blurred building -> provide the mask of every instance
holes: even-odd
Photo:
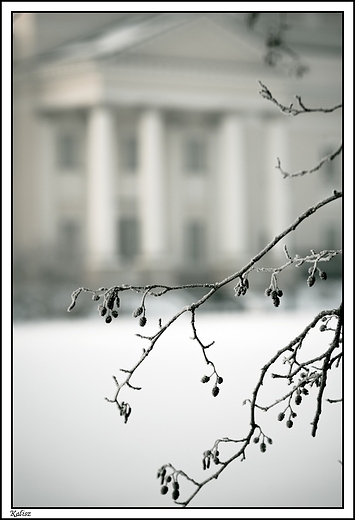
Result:
[[[299,94],[307,107],[330,107],[341,103],[342,83],[342,13],[289,13],[284,37],[289,48],[279,47],[269,39],[278,35],[279,13],[265,13],[256,21],[242,13],[20,13],[14,16],[14,108],[13,235],[15,280],[69,280],[99,286],[109,283],[174,283],[219,280],[239,269],[304,210],[341,187],[341,154],[316,173],[286,180],[275,167],[279,156],[283,168],[290,172],[313,168],[324,156],[335,151],[341,143],[341,111],[292,117],[282,114],[274,104],[259,95],[261,80],[281,104],[297,103],[294,96]],[[291,255],[341,246],[341,208],[338,200],[285,239]],[[274,266],[283,264],[285,257],[280,244],[273,254]],[[266,38],[277,62],[274,67],[266,63]],[[289,69],[306,65],[309,70],[299,78]]]

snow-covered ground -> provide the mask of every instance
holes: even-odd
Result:
[[[14,325],[13,346],[14,385],[13,389],[14,439],[14,506],[18,508],[45,507],[175,507],[170,494],[162,496],[156,474],[162,464],[169,462],[198,481],[206,478],[214,467],[204,473],[202,466],[202,453],[213,446],[215,440],[222,437],[243,438],[248,432],[249,406],[241,403],[251,395],[263,366],[273,354],[301,332],[322,307],[294,311],[277,308],[245,312],[197,313],[196,324],[202,341],[216,343],[207,351],[224,380],[217,398],[211,395],[212,385],[200,383],[202,375],[211,373],[196,341],[192,341],[189,316],[184,315],[168,329],[133,377],[130,383],[142,387],[141,391],[123,388],[120,399],[130,403],[133,411],[126,425],[115,406],[103,398],[113,398],[116,388],[112,375],[122,378],[121,368],[130,369],[139,358],[146,343],[136,333],[148,334],[157,330],[158,318],[166,319],[174,308],[171,303],[164,308],[151,309],[145,329],[141,329],[135,319],[125,314],[108,325],[96,314],[90,318],[39,322],[21,322]],[[292,430],[276,419],[283,405],[274,407],[267,413],[259,412],[257,420],[273,442],[263,454],[255,443],[248,447],[246,461],[234,461],[218,479],[206,485],[191,503],[191,507],[341,507],[342,496],[342,405],[325,402],[316,438],[311,437],[311,424],[315,410],[316,388],[300,404]],[[267,377],[261,403],[270,404],[274,392],[284,395],[289,389],[284,381]],[[302,348],[316,353],[331,340],[331,333],[315,330]],[[341,397],[341,368],[332,370],[324,397],[334,399]],[[192,488],[181,479],[181,499],[187,498]],[[221,450],[221,459],[229,457],[237,445],[232,444]]]

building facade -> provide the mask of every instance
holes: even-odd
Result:
[[[342,103],[341,14],[294,13],[290,31],[291,44],[310,68],[301,79],[265,64],[265,33],[248,28],[244,16],[233,13],[121,13],[85,34],[80,20],[69,29],[66,41],[57,43],[55,36],[64,27],[67,13],[57,14],[23,13],[14,24],[14,256],[15,278],[72,279],[91,285],[210,282],[221,279],[239,269],[304,210],[341,187],[341,154],[317,173],[286,180],[275,167],[279,156],[283,168],[290,172],[313,168],[322,158],[338,148],[342,137],[341,112],[305,114],[294,117],[283,115],[274,103],[260,97],[258,80],[264,82],[278,101],[288,106],[299,94],[307,107],[329,107]],[[337,201],[284,240],[292,255],[330,248],[341,249],[341,207]],[[36,36],[54,21],[52,46],[36,51]],[[285,258],[280,244],[269,260],[280,266]],[[265,24],[276,24],[273,16]]]

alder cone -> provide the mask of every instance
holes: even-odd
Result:
[[[177,500],[179,498],[180,494],[178,489],[174,489],[172,493],[172,496],[173,500]]]
[[[216,385],[212,390],[212,394],[215,398],[219,393],[219,389]]]
[[[168,491],[168,487],[166,486],[162,486],[160,492],[161,490],[161,494],[165,495]]]

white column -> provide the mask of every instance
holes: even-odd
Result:
[[[117,231],[115,200],[115,158],[114,153],[115,142],[114,138],[115,134],[114,119],[111,108],[104,106],[97,106],[91,109],[88,119],[88,128],[87,155],[88,159],[87,214],[87,263],[90,270],[112,269],[116,263],[116,251]]]
[[[41,145],[40,168],[40,234],[42,246],[42,253],[46,255],[53,255],[56,239],[56,194],[57,192],[56,179],[54,168],[56,158],[55,135],[55,129],[53,120],[48,117],[44,116],[40,118],[39,127],[39,137]]]
[[[285,179],[279,169],[276,168],[277,164],[277,158],[280,157],[281,165],[287,172],[290,167],[288,159],[288,152],[287,121],[276,119],[268,124],[267,133],[267,138],[268,142],[267,151],[268,156],[266,161],[267,181],[265,198],[267,210],[266,213],[267,219],[266,228],[267,236],[270,241],[292,223],[291,199],[292,179]],[[274,256],[285,258],[281,244],[274,249]],[[289,246],[292,240],[292,234],[286,237],[286,242]]]
[[[226,114],[221,121],[220,134],[220,158],[218,178],[218,192],[219,202],[218,206],[219,214],[219,248],[223,261],[228,262],[233,262],[248,251],[247,220],[247,211],[248,205],[247,201],[246,168],[246,161],[245,161],[246,149],[245,138],[243,128],[243,122],[239,116],[234,114]]]
[[[142,267],[156,269],[164,263],[167,251],[166,241],[167,237],[166,230],[167,216],[166,212],[167,206],[166,176],[164,154],[165,156],[163,115],[156,109],[147,109],[141,115],[139,126],[139,149],[140,171],[140,195],[141,229]]]

